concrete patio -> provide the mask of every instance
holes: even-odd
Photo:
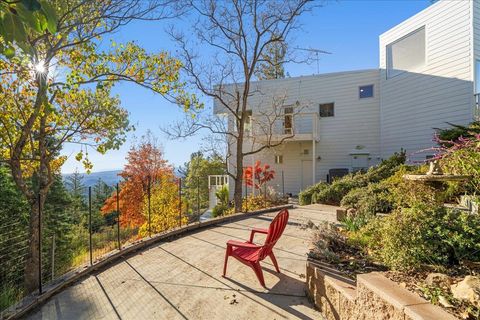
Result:
[[[220,224],[210,228],[190,233],[168,242],[162,242],[130,257],[126,258],[104,270],[86,278],[53,297],[44,305],[29,315],[28,319],[322,319],[321,314],[313,309],[305,294],[305,264],[311,230],[300,227],[310,220],[315,223],[325,220],[335,221],[335,208],[330,206],[312,205],[291,210],[289,224],[274,250],[278,260],[282,274],[277,274],[268,258],[263,262],[263,268],[267,290],[260,286],[252,270],[234,259],[230,258],[226,278],[221,277],[226,243],[229,239],[246,240],[252,227],[267,227],[275,213],[269,213],[230,223]],[[262,243],[264,235],[257,235],[256,243]]]

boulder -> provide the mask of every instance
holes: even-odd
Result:
[[[441,273],[429,273],[425,279],[425,283],[430,286],[441,287],[446,287],[448,288],[453,282],[452,278],[445,274]]]
[[[463,280],[458,283],[451,286],[451,290],[454,298],[461,300],[465,300],[469,302],[478,307],[480,307],[480,277],[476,276],[466,276]]]

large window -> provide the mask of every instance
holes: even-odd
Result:
[[[319,107],[319,111],[320,117],[333,117],[334,115],[334,103],[327,103],[323,104],[320,104]]]
[[[387,79],[406,71],[414,71],[425,64],[426,55],[425,52],[426,47],[425,38],[425,27],[423,27],[386,46],[387,64]]]

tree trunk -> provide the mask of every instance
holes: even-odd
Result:
[[[235,212],[241,212],[242,210],[242,204],[243,200],[242,193],[242,182],[243,180],[241,176],[237,176],[235,180],[234,196],[234,200]]]
[[[39,265],[40,261],[39,250],[39,244],[41,239],[39,239],[39,204],[38,199],[30,202],[31,207],[30,211],[29,232],[29,236],[30,238],[27,259],[26,258],[25,273],[24,278],[26,292],[29,293],[33,292],[39,288]],[[45,197],[42,197],[40,205],[43,207]]]

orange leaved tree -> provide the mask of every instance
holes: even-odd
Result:
[[[143,212],[144,202],[147,197],[149,189],[161,182],[164,176],[172,177],[173,173],[173,169],[163,157],[163,152],[154,139],[150,135],[146,135],[138,145],[132,147],[127,156],[128,161],[120,175],[123,179],[120,185],[119,199],[120,219],[120,225],[126,227],[141,227],[146,221],[146,217]],[[117,210],[117,196],[115,192],[111,197],[107,199],[101,210],[104,215]]]

